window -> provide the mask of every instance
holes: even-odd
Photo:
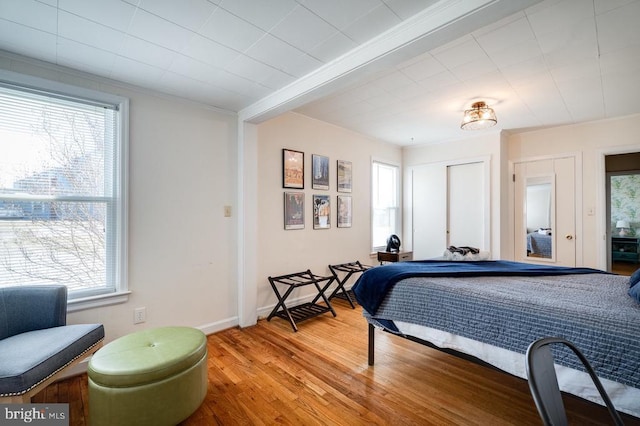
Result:
[[[126,190],[125,181],[126,161],[126,130],[128,103],[126,99],[14,74],[3,71],[0,75],[0,197],[0,286],[61,283],[67,286],[70,301],[97,296],[119,294],[126,290]]]
[[[372,164],[372,251],[385,250],[388,237],[392,234],[399,234],[400,230],[399,195],[399,167],[394,165],[373,161]]]

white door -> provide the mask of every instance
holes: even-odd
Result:
[[[576,266],[576,233],[575,161],[574,157],[560,158],[517,163],[514,168],[515,179],[514,210],[514,238],[515,260],[532,263],[550,263],[562,266]],[[541,202],[545,197],[532,197],[532,188],[546,185],[550,190],[550,202]],[[546,223],[536,222],[532,217],[549,217]],[[543,206],[547,211],[541,213],[539,209]],[[541,231],[548,228],[548,235]],[[550,244],[549,250],[545,250],[546,244]]]
[[[412,175],[412,211],[413,233],[413,258],[417,260],[441,257],[447,245],[447,211],[446,207],[447,191],[447,181],[446,168],[441,165],[425,165],[414,169]]]
[[[448,182],[448,239],[447,246],[467,246],[484,249],[485,235],[485,223],[484,210],[485,202],[484,163],[479,162],[447,166]]]

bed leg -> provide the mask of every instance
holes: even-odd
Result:
[[[369,322],[368,327],[368,365],[370,366],[374,365],[374,349],[375,331],[375,327],[371,324]]]

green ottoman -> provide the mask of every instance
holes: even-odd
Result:
[[[165,327],[141,331],[124,336],[107,344],[93,355],[88,365],[89,399],[89,420],[91,425],[175,425],[190,416],[204,400],[207,390],[207,345],[206,336],[199,330],[188,327]]]

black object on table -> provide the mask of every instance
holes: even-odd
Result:
[[[335,318],[336,314],[329,300],[324,293],[334,281],[335,276],[321,276],[313,274],[310,270],[273,277],[267,277],[277,298],[278,302],[266,320],[270,321],[275,315],[288,321],[291,325],[294,332],[297,332],[297,322],[317,316],[327,312],[331,312]],[[309,285],[314,285],[318,292],[314,299],[310,302],[291,307],[287,307],[285,302],[294,289]],[[288,286],[287,290],[281,295],[276,284]],[[322,298],[325,305],[317,303]],[[319,285],[326,282],[323,287]]]
[[[351,276],[355,273],[361,273],[372,267],[368,265],[362,265],[359,261],[328,266],[332,273],[338,285],[333,291],[329,297],[329,301],[336,297],[348,301],[351,307],[355,309],[354,301],[356,300],[352,290],[348,290],[344,287]],[[338,273],[339,272],[345,272],[346,274],[341,280]]]

